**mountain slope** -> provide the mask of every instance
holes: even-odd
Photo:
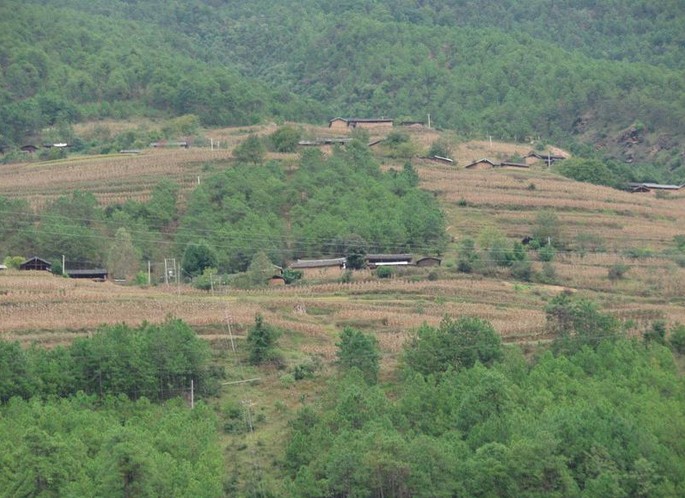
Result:
[[[387,0],[324,2],[305,0],[230,2],[204,0],[170,3],[159,0],[127,1],[41,0],[20,4],[14,0],[5,4],[2,72],[0,106],[6,142],[18,142],[28,133],[59,121],[73,121],[88,117],[197,114],[205,125],[244,124],[270,117],[323,122],[334,115],[379,116],[420,119],[430,113],[436,124],[466,134],[520,140],[529,136],[566,143],[582,154],[600,153],[628,163],[657,163],[672,181],[685,180],[682,151],[685,140],[685,8],[681,2],[612,1],[503,1],[391,2]]]

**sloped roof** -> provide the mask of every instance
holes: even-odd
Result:
[[[306,260],[300,259],[296,262],[291,264],[289,268],[293,269],[320,268],[342,266],[347,259],[343,257],[341,258],[318,259]]]
[[[486,158],[482,158],[469,164],[464,167],[466,168],[470,168],[474,167],[479,164],[485,163],[488,164],[493,167],[495,166],[495,163]]]

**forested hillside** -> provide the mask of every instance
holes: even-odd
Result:
[[[675,180],[685,179],[682,153],[685,134],[685,42],[684,37],[685,7],[676,1],[654,3],[643,0],[599,2],[448,1],[444,2],[345,1],[330,3],[307,0],[228,2],[201,0],[173,3],[149,0],[143,2],[64,0],[7,1],[3,3],[0,113],[4,145],[16,144],[47,126],[94,118],[196,114],[204,125],[240,124],[275,118],[323,121],[335,115],[424,119],[430,113],[435,124],[468,135],[484,135],[517,140],[533,137],[576,145],[576,152],[604,154],[628,163],[656,162]]]

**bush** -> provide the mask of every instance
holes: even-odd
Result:
[[[301,135],[300,129],[290,126],[284,126],[279,128],[269,136],[270,148],[276,152],[284,152],[288,153],[296,151]]]
[[[512,264],[511,269],[511,273],[513,277],[519,280],[526,281],[526,282],[531,281],[533,273],[532,270],[532,263],[528,260],[524,260],[520,261],[516,261]]]
[[[545,262],[542,266],[542,270],[538,278],[541,283],[549,284],[553,284],[557,281],[557,277],[556,270],[554,266],[551,262]]]
[[[394,272],[392,268],[387,266],[381,266],[376,269],[376,275],[378,278],[385,279],[390,278],[393,276]]]
[[[617,263],[613,265],[608,269],[608,276],[609,280],[614,281],[618,280],[623,279],[625,275],[628,271],[630,269],[628,265],[621,263]]]
[[[450,158],[451,154],[450,147],[448,143],[443,139],[438,139],[432,143],[428,151],[428,157],[436,156]]]
[[[679,354],[685,354],[685,325],[678,324],[671,329],[668,342],[673,351],[677,352]]]
[[[556,249],[551,245],[545,245],[538,250],[538,256],[540,261],[547,262],[551,262],[554,258],[556,254]]]
[[[650,343],[654,342],[665,346],[666,340],[666,322],[663,320],[658,320],[653,322],[651,328],[643,334],[643,339],[645,343]]]

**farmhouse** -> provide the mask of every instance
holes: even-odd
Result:
[[[411,254],[367,254],[365,258],[368,268],[375,268],[381,266],[406,266],[411,264],[413,257]]]
[[[345,268],[346,258],[342,257],[341,258],[319,259],[298,259],[298,261],[289,265],[289,269],[302,271],[305,278],[321,278],[329,276],[337,276]]]
[[[89,279],[99,281],[103,281],[107,280],[108,274],[107,269],[79,269],[77,270],[65,270],[65,274],[70,278],[79,279]]]
[[[19,267],[20,270],[28,270],[51,271],[51,263],[48,261],[35,256],[21,263]]]
[[[478,160],[471,163],[465,166],[465,169],[487,169],[494,168],[496,164],[488,159],[484,158],[479,160]]]
[[[393,127],[393,119],[379,118],[372,118],[368,119],[360,118],[345,118],[337,117],[329,121],[329,128],[343,131],[352,128],[364,128],[368,129],[383,128],[389,128]]]
[[[534,164],[543,160],[548,167],[555,162],[563,160],[567,158],[566,156],[558,154],[544,153],[538,153],[532,151],[524,157],[525,163],[529,165]]]
[[[509,161],[504,161],[499,164],[499,167],[512,168],[529,168],[529,165],[525,163],[521,163]]]
[[[650,183],[629,183],[628,186],[630,191],[634,193],[641,192],[649,192],[653,190],[670,191],[677,191],[681,189],[684,185],[673,185]]]

